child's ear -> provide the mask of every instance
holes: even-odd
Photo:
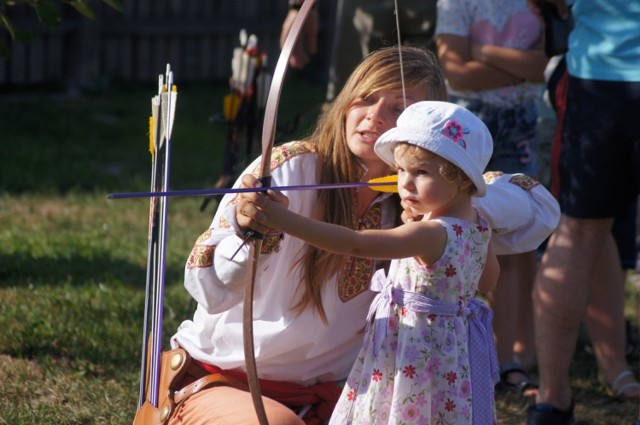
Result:
[[[467,192],[471,194],[475,193],[476,191],[475,185],[473,183],[470,179],[465,179],[460,185],[461,192],[462,191]]]

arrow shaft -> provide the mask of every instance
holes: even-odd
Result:
[[[256,187],[253,188],[206,189],[185,190],[167,191],[143,192],[116,193],[110,194],[106,198],[113,199],[143,198],[154,197],[168,197],[191,196],[220,196],[230,194],[253,192],[262,192],[275,189],[268,187]],[[356,183],[333,183],[309,185],[301,185],[279,186],[275,190],[282,191],[307,190],[349,189],[352,188],[395,186],[397,182],[381,182],[377,183],[367,182],[358,182]]]

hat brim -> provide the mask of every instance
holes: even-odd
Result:
[[[475,185],[476,191],[473,196],[481,197],[486,195],[486,185],[481,170],[475,171],[477,168],[467,156],[454,157],[448,154],[437,149],[437,143],[415,143],[419,140],[424,140],[425,136],[421,133],[413,134],[412,129],[395,127],[387,131],[379,137],[374,146],[374,152],[386,163],[392,166],[395,165],[395,161],[393,152],[397,144],[402,143],[407,143],[412,144],[429,151],[451,162],[463,170],[470,170],[470,173],[465,173]]]

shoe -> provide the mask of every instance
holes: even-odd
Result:
[[[540,403],[530,406],[527,411],[527,425],[575,425],[576,423],[575,418],[573,413],[574,409],[573,401],[568,410],[561,410],[547,403]]]
[[[531,390],[538,390],[538,385],[536,381],[530,378],[528,373],[523,366],[517,363],[507,363],[500,366],[499,381],[497,385],[497,389],[501,389],[510,392],[523,396],[534,397],[536,393],[531,393]],[[525,377],[522,380],[515,382],[509,380],[510,375],[516,373]]]
[[[620,399],[631,399],[636,400],[640,395],[640,384],[635,379],[632,372],[628,369],[621,372],[610,385],[601,373],[598,377],[599,382],[604,386],[607,393],[611,398]],[[627,383],[623,383],[626,379]]]

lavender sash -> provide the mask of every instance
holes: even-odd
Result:
[[[492,312],[486,304],[475,298],[470,299],[467,305],[463,306],[459,304],[434,299],[419,293],[405,291],[393,287],[392,282],[388,281],[380,271],[374,277],[373,288],[382,286],[380,293],[373,301],[367,316],[367,327],[371,326],[372,321],[375,316],[373,332],[373,348],[374,356],[378,355],[383,341],[386,337],[393,305],[403,306],[409,310],[420,313],[452,316],[459,315],[466,316],[469,324],[469,346],[470,368],[473,402],[473,425],[493,424],[494,420],[493,414],[495,401],[494,396],[494,387],[499,379],[499,370],[495,344],[492,331]]]

